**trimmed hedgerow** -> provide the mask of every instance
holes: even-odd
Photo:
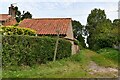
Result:
[[[55,48],[56,38],[43,37],[31,36],[3,36],[2,43],[3,41],[2,48],[3,48],[2,57],[3,63],[2,61],[3,66],[18,65],[28,65],[30,66],[36,64],[46,63],[48,61],[52,61],[53,59],[54,52]],[[70,42],[63,39],[59,39],[58,49],[57,54],[57,59],[60,59],[68,57],[71,55],[71,44]]]
[[[1,27],[2,33],[2,35],[26,35],[35,36],[36,33],[37,32],[29,28],[24,28],[12,26],[8,26],[6,27]]]

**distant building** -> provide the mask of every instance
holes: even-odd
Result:
[[[120,0],[119,0],[118,5],[118,19],[120,19]]]
[[[16,24],[17,22],[15,18],[15,10],[13,5],[11,3],[11,6],[9,8],[8,14],[0,14],[0,27],[1,25],[6,26],[10,26]]]

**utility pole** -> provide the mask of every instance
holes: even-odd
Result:
[[[56,56],[58,47],[59,37],[60,30],[55,31],[57,32],[57,38],[55,48],[53,61],[55,61],[56,60]]]

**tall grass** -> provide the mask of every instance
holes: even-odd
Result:
[[[96,52],[98,53],[105,57],[106,58],[107,58],[116,62],[118,62],[119,61],[120,63],[120,58],[119,60],[120,55],[119,51],[115,49],[109,48],[102,48],[104,49],[100,49],[100,50]]]

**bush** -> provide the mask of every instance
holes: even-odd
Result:
[[[74,55],[70,58],[72,61],[81,62],[82,62],[85,56],[82,54],[79,53]]]
[[[100,49],[100,50],[96,52],[102,55],[106,58],[110,59],[116,62],[118,62],[118,59],[120,63],[120,61],[119,57],[120,57],[119,51],[111,48],[102,48],[104,49]]]
[[[86,56],[86,54],[88,51],[84,49],[85,50],[80,50],[80,52],[71,56],[69,59],[70,59],[70,61],[78,62],[81,66],[81,64],[84,65],[90,64],[89,63],[90,59]]]
[[[2,52],[3,59],[3,63],[2,61],[3,66],[18,65],[28,65],[30,66],[35,64],[38,63],[38,64],[45,63],[48,61],[52,61],[53,59],[54,52],[55,48],[56,38],[43,37],[29,36],[17,36],[13,35],[15,36],[3,36],[2,43],[3,41],[3,54]],[[63,39],[60,39],[59,41],[57,55],[57,59],[60,59],[68,57],[71,55],[71,44],[70,42]]]
[[[74,40],[74,43],[75,45],[79,45],[80,44],[78,40]]]
[[[108,48],[112,48],[114,43],[114,41],[113,37],[107,37],[103,38],[95,39],[90,39],[89,37],[88,41],[89,39],[89,44],[92,44],[88,46],[90,46],[90,50],[91,49],[95,51],[98,51],[100,49],[110,47]],[[91,41],[91,42],[90,43],[90,41]],[[94,43],[93,44],[93,42],[94,42]]]
[[[74,44],[79,46],[80,50],[84,49],[85,47],[86,46],[82,46],[84,45],[76,39],[74,40]]]
[[[2,31],[2,34],[5,35],[26,35],[35,36],[36,31],[33,30],[28,28],[24,28],[11,26],[6,26],[8,27],[1,27]]]

